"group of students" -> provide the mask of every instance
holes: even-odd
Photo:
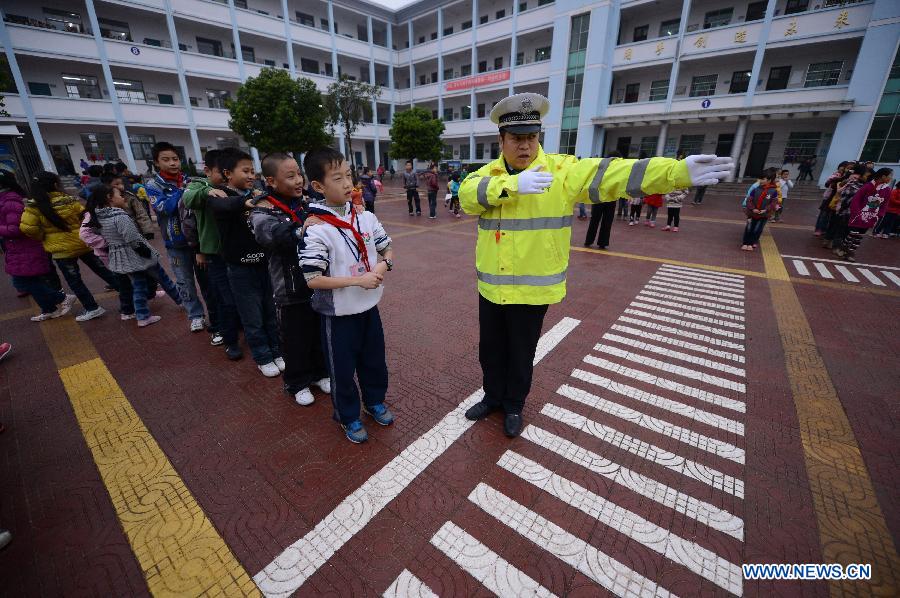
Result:
[[[227,358],[237,360],[244,356],[237,337],[241,329],[259,370],[267,377],[283,376],[284,390],[301,406],[314,403],[311,385],[332,396],[334,416],[352,442],[364,442],[368,436],[360,418],[360,393],[363,411],[380,425],[391,425],[394,417],[384,403],[388,377],[378,305],[386,272],[393,268],[391,240],[363,197],[366,191],[340,153],[328,148],[307,153],[303,164],[308,179],[290,154],[270,154],[261,161],[266,191],[256,189],[252,156],[237,148],[208,151],[204,157],[204,177],[188,178],[182,173],[180,159],[172,144],[160,141],[152,149],[156,173],[144,186],[159,226],[175,281],[166,273],[142,215],[144,209],[123,177],[112,174],[91,182],[85,206],[65,192],[58,176],[47,171],[34,176],[27,194],[11,173],[0,173],[0,236],[3,240],[7,272],[18,290],[30,293],[42,310],[31,320],[42,321],[68,314],[77,298],[85,309],[75,320],[87,321],[105,314],[80,277],[78,262],[86,265],[118,293],[121,320],[135,319],[141,329],[162,319],[150,312],[150,301],[165,294],[186,310],[192,333],[208,329],[212,346],[224,345]],[[58,267],[74,295],[65,295],[53,264]],[[325,203],[309,203],[306,189],[312,188]]]

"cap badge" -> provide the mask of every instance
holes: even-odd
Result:
[[[525,97],[521,102],[521,106],[519,112],[524,115],[534,111],[533,103],[530,97]]]

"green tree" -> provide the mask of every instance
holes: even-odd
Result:
[[[352,136],[362,123],[372,121],[372,102],[381,96],[381,90],[379,86],[350,79],[346,74],[342,74],[336,82],[329,85],[324,98],[324,105],[328,115],[328,123],[333,136],[336,127],[343,126],[347,158],[355,168],[352,149]]]
[[[5,110],[4,93],[16,93],[15,83],[7,59],[5,55],[0,54],[0,117],[8,117],[9,113]]]
[[[303,152],[331,144],[332,140],[326,131],[327,113],[324,108],[322,98],[314,82],[306,77],[294,81],[286,71],[273,68],[264,68],[258,77],[250,78],[238,88],[235,99],[226,102],[230,113],[229,127],[262,153],[279,152]]]
[[[409,110],[395,113],[390,131],[391,143],[391,157],[398,159],[407,158],[412,159],[416,158],[434,161],[438,161],[443,153],[441,138],[445,128],[442,120],[433,117],[430,111],[420,107],[414,107]]]

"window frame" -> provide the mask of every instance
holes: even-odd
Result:
[[[733,72],[729,85],[729,94],[737,94],[746,93],[749,89],[750,79],[752,74],[752,70],[744,70],[742,71],[737,71]],[[736,79],[739,75],[744,78],[743,82],[743,89],[736,88],[735,83]]]
[[[634,27],[632,35],[632,42],[636,42],[647,41],[649,34],[649,23],[644,25]],[[639,35],[639,30],[642,36],[641,38]]]
[[[718,86],[718,73],[702,75],[696,75],[692,77],[691,84],[689,90],[689,97],[707,97],[716,95],[716,91]],[[702,93],[702,91],[708,91],[711,93]],[[708,85],[711,83],[711,87]]]
[[[838,85],[844,69],[844,60],[835,60],[809,64],[806,70],[803,87],[805,88],[818,87],[828,87]],[[827,67],[832,64],[831,69],[825,68],[821,68],[813,72],[813,67]],[[814,72],[819,78],[811,80],[810,76]],[[833,65],[837,65],[836,72]]]
[[[670,79],[662,80],[651,81],[649,101],[660,101],[665,100],[668,96],[668,90],[670,83]],[[663,91],[662,97],[658,97],[658,92],[657,94],[653,93],[661,88]],[[659,86],[653,87],[658,83],[663,83],[664,81],[664,86]]]

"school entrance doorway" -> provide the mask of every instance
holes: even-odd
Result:
[[[745,168],[743,172],[743,177],[759,177],[765,167],[768,154],[773,137],[773,132],[767,132],[763,133],[755,133],[753,136],[750,149]]]

